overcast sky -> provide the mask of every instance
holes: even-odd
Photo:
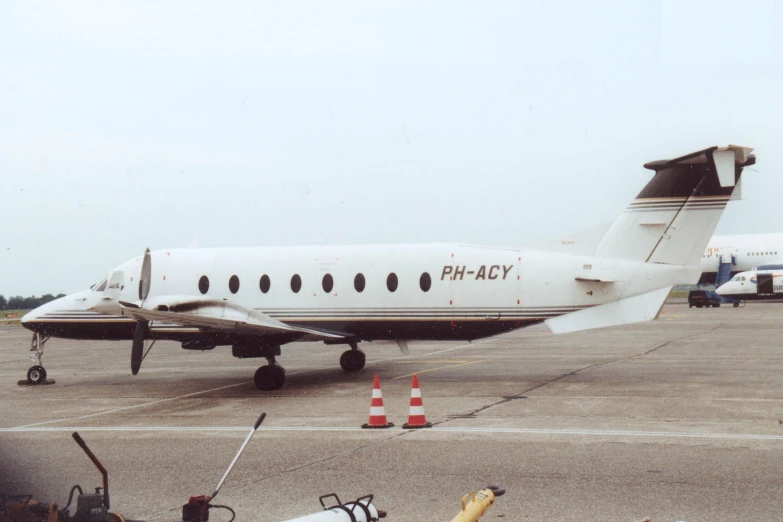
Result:
[[[758,165],[744,174],[743,201],[730,204],[717,233],[783,232],[783,101],[783,3],[771,1],[557,2],[387,2],[384,8],[373,2],[141,2],[44,2],[0,1],[0,295],[74,292],[99,280],[114,266],[150,248],[266,245],[417,242],[455,242],[521,245],[559,237],[614,219],[651,177],[641,164],[728,142],[757,148]]]

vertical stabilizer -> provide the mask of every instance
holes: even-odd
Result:
[[[666,264],[691,266],[698,265],[726,205],[734,193],[744,167],[755,163],[755,157],[750,154],[753,149],[731,145],[726,147],[713,147],[671,160],[649,162],[645,167],[655,171],[655,175],[620,217],[616,220],[596,247],[594,256]]]

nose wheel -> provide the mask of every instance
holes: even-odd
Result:
[[[27,380],[30,385],[34,385],[43,384],[46,380],[47,375],[46,371],[43,366],[35,365],[28,369],[27,376]]]
[[[254,376],[254,383],[259,390],[266,391],[270,391],[282,388],[285,383],[285,377],[286,373],[284,368],[278,364],[276,362],[274,357],[267,357],[269,364],[258,368]]]
[[[26,380],[17,381],[19,385],[29,385],[55,384],[55,380],[47,380],[47,373],[42,364],[42,359],[45,343],[49,340],[49,336],[43,336],[39,333],[35,333],[32,338],[30,351],[35,352],[30,358],[35,364],[28,369]]]

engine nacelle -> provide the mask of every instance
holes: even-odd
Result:
[[[271,357],[275,357],[281,355],[281,349],[279,344],[265,344],[254,340],[252,341],[240,341],[232,345],[232,356],[239,358],[248,358]]]
[[[202,339],[196,339],[182,342],[181,347],[186,350],[200,350],[198,351],[213,350],[217,345],[213,342]]]

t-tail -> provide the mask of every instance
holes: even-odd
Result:
[[[558,251],[586,257],[583,274],[576,278],[592,296],[597,291],[607,295],[607,301],[574,313],[547,320],[548,326],[557,333],[639,322],[656,319],[673,285],[696,284],[701,274],[701,258],[728,202],[740,197],[740,181],[744,167],[755,164],[751,148],[730,145],[722,147],[716,146],[673,159],[649,162],[644,166],[656,172],[654,176],[639,194],[603,234],[592,231],[569,238]]]
[[[743,168],[756,163],[751,148],[730,145],[726,147],[713,147],[674,159],[654,161],[644,167],[655,171],[655,175],[612,226],[598,244],[593,254],[597,257],[632,260],[673,265],[697,266],[729,200],[740,198],[739,185]]]

